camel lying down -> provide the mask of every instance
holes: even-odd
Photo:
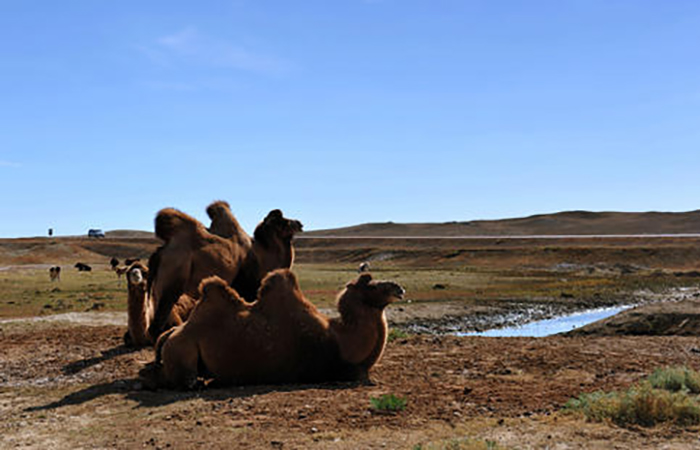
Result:
[[[170,327],[165,325],[173,306],[184,296],[191,301],[199,298],[199,285],[206,277],[216,275],[232,285],[243,298],[253,302],[263,276],[276,268],[291,268],[294,259],[293,236],[303,229],[300,221],[285,218],[280,210],[272,210],[256,228],[252,240],[242,228],[231,212],[227,202],[217,201],[208,206],[207,213],[213,221],[209,229],[195,219],[171,207],[160,211],[156,217],[156,235],[165,242],[149,259],[150,279],[149,293],[153,296],[156,309],[149,327],[149,333],[155,343],[160,334]]]
[[[286,268],[269,273],[262,283],[257,302],[247,303],[219,277],[207,278],[201,285],[202,297],[187,322],[161,335],[156,345],[156,362],[140,372],[146,387],[189,388],[196,386],[199,377],[212,378],[217,385],[367,380],[370,368],[380,359],[386,343],[387,327],[384,310],[387,305],[403,297],[405,290],[395,282],[373,281],[370,274],[362,274],[357,280],[350,282],[337,298],[340,317],[331,319],[321,313],[301,293],[296,276]]]

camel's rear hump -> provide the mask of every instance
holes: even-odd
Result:
[[[193,233],[199,231],[202,226],[196,219],[180,211],[173,208],[166,208],[158,212],[155,221],[155,235],[167,243],[170,241],[175,234],[183,231]]]

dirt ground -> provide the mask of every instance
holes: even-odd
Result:
[[[137,377],[140,369],[154,358],[152,349],[130,350],[121,346],[124,332],[123,286],[98,270],[88,278],[67,272],[59,293],[37,281],[46,278],[46,267],[59,263],[71,266],[77,260],[106,265],[109,257],[146,257],[158,243],[151,239],[56,239],[0,240],[0,272],[6,280],[0,290],[8,313],[0,319],[0,448],[133,448],[410,449],[425,448],[486,449],[498,448],[539,449],[664,449],[700,449],[700,427],[621,428],[609,423],[591,423],[561,411],[567,400],[588,391],[624,389],[660,367],[682,364],[700,370],[700,297],[696,297],[700,248],[698,239],[636,239],[436,241],[384,242],[298,240],[298,269],[315,289],[335,289],[335,274],[319,273],[318,266],[353,272],[359,261],[369,260],[381,275],[401,269],[403,284],[425,278],[423,297],[411,305],[393,305],[387,313],[395,324],[412,324],[416,319],[432,332],[450,328],[454,320],[469,318],[472,328],[482,327],[484,320],[506,324],[522,309],[558,313],[558,304],[584,308],[640,302],[638,292],[649,305],[570,337],[503,338],[412,335],[389,342],[382,360],[372,369],[372,385],[339,384],[237,387],[189,392],[144,391]],[[406,409],[394,415],[378,414],[370,409],[370,398],[390,393],[407,399]],[[19,320],[22,303],[53,306],[41,319]],[[108,304],[104,311],[85,312],[95,300]],[[55,307],[59,294],[69,308],[62,310]],[[37,264],[36,274],[21,275]],[[651,327],[657,332],[636,333]]]
[[[494,442],[505,448],[699,448],[698,430],[667,427],[628,430],[609,424],[593,424],[561,412],[563,403],[582,392],[625,388],[660,366],[684,364],[700,370],[700,338],[675,336],[506,338],[414,336],[389,342],[383,359],[372,371],[373,385],[340,384],[238,387],[194,392],[142,391],[136,372],[153,357],[151,349],[132,351],[120,345],[125,327],[19,322],[0,324],[0,448],[257,448],[406,448],[464,438],[480,442]],[[395,415],[376,414],[370,410],[370,398],[389,393],[408,399],[407,409]]]

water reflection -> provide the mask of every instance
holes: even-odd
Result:
[[[543,337],[568,331],[612,316],[618,313],[634,306],[635,305],[627,305],[615,307],[605,308],[590,310],[565,316],[533,322],[520,326],[488,330],[482,332],[454,333],[459,336],[513,337]]]

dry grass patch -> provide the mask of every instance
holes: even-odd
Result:
[[[667,422],[682,426],[691,426],[700,424],[700,400],[697,396],[700,377],[699,372],[683,367],[658,369],[646,379],[623,392],[596,392],[582,395],[569,401],[565,406],[566,411],[582,414],[587,419],[593,421],[611,421],[620,426],[631,426],[636,425],[648,427]]]

